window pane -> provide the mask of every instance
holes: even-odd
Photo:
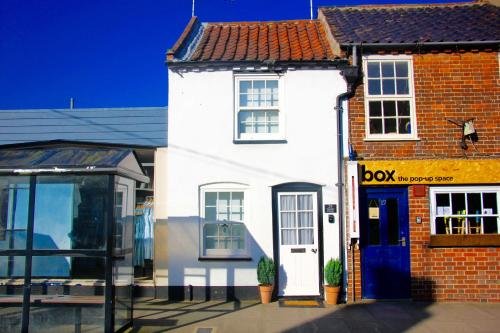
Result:
[[[497,234],[498,232],[498,221],[497,223],[498,218],[496,217],[485,217],[483,218],[484,224],[484,233],[486,234],[490,234],[492,233]]]
[[[388,94],[392,95],[395,94],[395,90],[394,81],[393,79],[384,79],[382,80],[383,84],[383,94]]]
[[[242,208],[244,200],[244,193],[242,192],[232,192],[231,195],[231,202],[232,210],[235,211],[242,211]]]
[[[381,134],[382,132],[382,119],[370,119],[369,123],[370,125],[370,133],[373,134]]]
[[[398,124],[399,134],[410,134],[411,132],[411,125],[410,118],[399,118],[398,120]]]
[[[27,226],[29,199],[29,177],[0,177],[0,249],[24,249],[26,246]]]
[[[240,94],[243,93],[247,94],[250,93],[251,93],[251,88],[252,82],[250,81],[240,81]]]
[[[387,216],[388,225],[387,226],[387,234],[388,244],[393,245],[399,245],[399,231],[398,208],[398,204],[397,199],[392,198],[388,198],[386,202]]]
[[[14,283],[10,285],[4,280],[0,287],[0,299],[7,297],[17,298],[20,303],[16,304],[0,304],[0,332],[10,333],[11,332],[22,332],[21,326],[22,320],[22,307],[23,287],[22,282],[18,284]],[[0,279],[21,278],[21,280],[24,276],[25,258],[20,256],[19,257],[7,256],[6,257],[0,256]],[[53,329],[51,332],[55,332]]]
[[[232,236],[235,237],[244,237],[245,233],[245,229],[243,224],[239,224],[239,223],[237,224],[232,224]]]
[[[447,227],[444,220],[444,217],[437,217],[435,220],[435,226],[436,234],[446,234],[447,232]]]
[[[218,225],[219,227],[218,229],[219,233],[219,237],[227,237],[231,236],[231,229],[230,224],[223,223]]]
[[[25,266],[25,257],[21,256],[0,256],[0,278],[4,279],[7,278],[24,278]]]
[[[371,78],[379,78],[380,76],[380,62],[368,62],[368,77]]]
[[[369,80],[368,81],[368,94],[371,95],[380,95],[381,93],[380,80],[376,79],[375,80],[371,79]]]
[[[398,114],[400,116],[410,116],[410,105],[409,101],[399,101],[397,102]]]
[[[436,214],[441,215],[445,215],[447,214],[446,209],[446,207],[450,207],[450,200],[448,192],[443,194],[436,194],[436,203],[437,209]]]
[[[259,122],[264,123],[266,120],[266,112],[262,111],[254,111],[254,120],[255,122]]]
[[[273,122],[278,123],[279,121],[279,115],[278,111],[268,111],[267,113],[266,111],[267,117],[267,121],[269,122]]]
[[[465,194],[463,193],[453,193],[451,194],[452,204],[452,211],[453,215],[462,215],[465,210]]]
[[[71,257],[49,256],[34,256],[32,263],[32,276],[41,278],[46,277],[56,278],[89,279],[104,279],[105,267],[104,262],[104,258],[90,257]]]
[[[245,107],[249,106],[249,95],[245,94],[240,94],[240,106]]]
[[[105,244],[104,233],[108,201],[107,188],[108,176],[38,176],[37,181],[35,204],[34,243],[34,249],[103,249]]]
[[[484,213],[485,214],[498,214],[497,203],[497,194],[495,193],[483,193],[483,209],[487,209]]]
[[[467,218],[468,222],[469,230],[468,234],[480,234],[481,232],[481,217],[469,217],[471,218]]]
[[[295,196],[293,195],[284,195],[280,196],[280,207],[281,211],[286,211],[295,210]]]
[[[298,206],[298,210],[312,210],[313,208],[313,200],[312,195],[299,195],[297,196]]]
[[[216,206],[217,194],[216,192],[206,192],[205,195],[205,206]]]
[[[299,229],[299,240],[298,244],[303,245],[315,244],[314,243],[313,229]]]
[[[396,72],[396,76],[399,77],[408,77],[408,62],[402,61],[397,61],[396,63],[395,61]]]
[[[217,235],[217,224],[205,224],[204,229],[204,236],[207,237],[216,237]]]
[[[282,230],[281,233],[282,238],[281,240],[281,244],[284,245],[295,245],[297,244],[296,235],[296,230],[294,229],[292,230]]]
[[[372,245],[379,245],[380,243],[380,224],[379,219],[369,219],[369,244]]]
[[[239,129],[240,133],[253,133],[253,124],[251,123],[240,123]]]
[[[379,117],[382,115],[381,106],[381,102],[377,101],[372,101],[370,102],[369,103],[369,116],[372,117]]]
[[[299,212],[298,215],[298,227],[304,228],[302,227],[308,227],[312,228],[313,226],[313,213],[311,212]]]
[[[394,101],[385,101],[383,102],[384,116],[387,117],[392,117],[396,116],[396,106]]]
[[[206,249],[217,249],[217,238],[206,238],[204,244]]]
[[[392,62],[382,62],[381,66],[382,68],[382,77],[394,77],[394,63]]]
[[[296,226],[296,220],[295,222],[296,214],[293,212],[282,212],[281,215],[281,227],[284,228],[295,228]]]
[[[396,80],[397,88],[397,94],[405,94],[405,95],[409,94],[409,83],[408,79],[398,79]]]
[[[205,220],[210,221],[215,221],[216,219],[217,212],[216,211],[216,207],[205,207]]]
[[[390,119],[384,119],[384,132],[385,134],[390,133],[396,133],[396,119],[392,118],[388,118]]]
[[[254,132],[259,133],[267,133],[267,130],[268,126],[264,123],[257,123],[255,126],[256,131]]]
[[[481,208],[481,194],[479,193],[467,193],[467,210],[468,214],[480,214],[482,213]]]
[[[270,123],[266,126],[268,126],[267,132],[272,133],[277,133],[279,132],[279,128],[278,124],[272,123]]]
[[[268,101],[267,105],[270,106],[277,106],[278,104],[278,81],[276,80],[267,80],[266,83],[266,94]]]

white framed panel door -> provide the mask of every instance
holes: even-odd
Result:
[[[319,268],[318,259],[319,255],[318,236],[318,217],[317,196],[316,192],[278,192],[278,226],[279,234],[278,238],[279,244],[279,288],[278,292],[279,296],[315,296],[320,294],[319,285]]]

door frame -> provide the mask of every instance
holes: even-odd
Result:
[[[407,293],[411,299],[411,255],[410,232],[410,216],[409,197],[408,193],[409,187],[407,186],[381,187],[365,186],[360,186],[359,189],[360,225],[360,260],[361,284],[361,295],[364,300],[365,281],[364,278],[366,276],[365,272],[364,257],[364,250],[367,240],[367,231],[366,220],[367,214],[361,210],[361,207],[366,207],[368,195],[369,192],[374,193],[388,194],[395,193],[403,196],[406,208],[403,212],[403,218],[405,218],[407,226],[407,256],[408,260],[407,264],[408,270],[408,288]],[[382,298],[373,298],[376,299],[384,299]]]
[[[278,202],[278,193],[289,192],[312,192],[316,193],[317,203],[317,218],[318,260],[319,274],[318,278],[320,297],[324,296],[323,283],[323,262],[324,258],[323,241],[323,224],[322,201],[322,186],[317,184],[302,182],[291,182],[272,186],[272,213],[273,235],[273,258],[276,267],[275,274],[275,285],[279,285],[280,248],[279,239],[279,233]],[[274,297],[278,297],[279,288],[274,288],[273,295]],[[291,297],[301,297],[299,296],[288,296]],[[310,295],[302,295],[306,297]]]

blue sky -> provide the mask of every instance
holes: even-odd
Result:
[[[167,106],[167,70],[164,64],[166,50],[173,45],[191,17],[192,0],[0,0],[0,109],[45,108],[68,108],[70,96],[75,98],[77,107],[118,107]],[[196,15],[203,21],[243,21],[297,19],[309,19],[309,0],[196,0]],[[440,0],[333,1],[329,0],[314,0],[315,14],[318,6],[378,3],[430,2],[435,3]]]

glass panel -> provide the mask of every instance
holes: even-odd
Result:
[[[398,121],[398,129],[400,134],[410,134],[411,132],[411,125],[410,118],[399,118]]]
[[[279,115],[278,111],[268,111],[267,114],[267,121],[269,122],[273,122],[278,123],[279,121]]]
[[[232,224],[232,236],[235,237],[244,237],[245,233],[245,229],[244,225],[239,223],[234,223],[236,224]]]
[[[395,94],[395,87],[394,80],[392,79],[384,79],[382,80],[383,90],[383,94],[391,94],[391,95]]]
[[[370,101],[369,104],[369,116],[372,117],[380,117],[382,114],[381,102],[379,101]]]
[[[295,195],[283,195],[281,196],[280,197],[280,207],[281,211],[288,211],[295,210]]]
[[[313,200],[312,195],[299,195],[297,196],[298,202],[298,210],[312,210],[313,208]]]
[[[219,192],[218,194],[217,209],[217,220],[224,221],[225,221],[229,220],[230,208],[230,192]]]
[[[115,302],[114,313],[115,331],[128,324],[132,319],[132,297],[134,277],[134,273],[132,263],[132,253],[131,251],[124,254],[123,256],[113,259],[113,274],[114,296]]]
[[[268,126],[264,123],[257,123],[255,126],[255,133],[266,133],[267,131]]]
[[[410,116],[410,105],[409,101],[399,101],[397,102],[398,114],[400,116]]]
[[[395,64],[396,72],[396,76],[399,77],[408,77],[408,62],[402,61],[396,61]]]
[[[216,206],[217,194],[216,192],[205,192],[205,206]]]
[[[231,206],[233,211],[238,211],[236,212],[242,211],[243,207],[244,199],[244,193],[242,192],[232,192],[231,195]]]
[[[249,100],[248,96],[250,95],[244,94],[240,94],[240,106],[243,107],[248,107],[249,105]]]
[[[383,104],[383,110],[385,118],[386,117],[391,117],[396,115],[396,106],[394,101],[384,101]]]
[[[468,233],[471,234],[481,234],[481,217],[469,217],[467,219],[469,231]]]
[[[380,245],[380,224],[379,219],[369,219],[369,245]]]
[[[469,215],[472,214],[480,214],[482,213],[481,208],[481,194],[479,193],[467,193],[467,212]]]
[[[267,106],[277,106],[278,104],[278,81],[276,80],[267,80],[266,83],[266,90]]]
[[[104,234],[108,200],[107,190],[108,176],[38,176],[35,201],[34,244],[34,249],[104,249],[105,241]]]
[[[32,263],[32,277],[37,278],[59,278],[82,279],[104,279],[105,267],[103,258],[91,257],[74,257],[52,256],[34,256]]]
[[[279,131],[279,125],[275,123],[269,123],[268,126],[267,132],[272,133],[278,133]]]
[[[447,226],[445,223],[444,217],[437,217],[435,220],[435,221],[436,234],[447,234]]]
[[[253,87],[254,99],[257,103],[254,105],[259,106],[265,106],[265,81],[261,80],[255,80],[257,81],[253,81]]]
[[[380,62],[368,62],[368,77],[371,78],[379,78],[380,76]]]
[[[399,229],[398,208],[398,204],[397,199],[392,198],[388,198],[386,201],[387,216],[387,220],[388,226],[387,224],[388,232],[387,237],[389,245],[399,245]]]
[[[499,232],[498,227],[498,218],[496,217],[483,217],[484,227],[484,233],[487,234],[496,234]]]
[[[296,220],[296,214],[293,212],[282,212],[281,215],[281,227],[284,228],[294,228],[296,227],[296,223],[295,218]]]
[[[305,245],[314,244],[313,229],[299,229],[299,240],[298,244],[303,245]]]
[[[12,300],[11,304],[7,305],[0,301],[0,332],[21,332],[22,314],[23,283],[25,259],[24,257],[6,257],[0,256],[0,278],[5,279],[22,278],[18,280],[3,281],[0,285],[0,300],[5,301],[8,299]]]
[[[209,236],[214,237],[216,237],[218,232],[217,229],[218,229],[217,224],[206,224],[204,227],[204,233],[205,237]]]
[[[369,79],[368,82],[368,94],[371,95],[379,95],[381,94],[381,90],[380,81],[379,79]]]
[[[298,227],[313,227],[313,212],[299,212],[298,215]]]
[[[251,88],[252,82],[250,81],[240,81],[240,93],[244,93],[246,94],[251,92]]]
[[[216,207],[206,207],[205,210],[205,220],[210,221],[216,221],[217,217],[216,216]]]
[[[409,83],[408,79],[398,79],[396,80],[397,90],[397,94],[405,94],[405,95],[409,94]]]
[[[450,213],[446,211],[447,209],[445,208],[450,207],[450,198],[448,193],[444,193],[446,194],[436,194],[436,205],[437,209],[436,214],[441,215],[446,215],[446,214],[450,215]]]
[[[486,215],[491,214],[498,214],[497,199],[497,194],[495,193],[483,193],[483,209],[485,209],[486,210],[482,213]]]
[[[253,124],[251,123],[240,123],[239,129],[240,133],[252,133],[254,132],[253,128]]]
[[[371,119],[369,120],[370,128],[370,133],[373,134],[381,134],[382,132],[382,119]]]
[[[392,62],[383,62],[381,63],[382,71],[382,77],[394,77],[394,63]]]
[[[290,230],[281,230],[282,239],[281,240],[281,244],[284,245],[295,245],[297,244],[296,235],[296,230],[294,229]]]
[[[453,193],[451,194],[452,206],[452,214],[455,215],[464,215],[465,213],[465,194],[463,193]]]
[[[396,119],[392,118],[388,118],[390,119],[384,119],[384,133],[395,133],[397,132],[396,127]]]
[[[205,242],[205,248],[208,249],[216,249],[217,247],[217,238],[206,238],[204,244]]]
[[[24,249],[26,246],[26,233],[28,216],[29,200],[29,177],[0,177],[0,250],[5,249]]]

